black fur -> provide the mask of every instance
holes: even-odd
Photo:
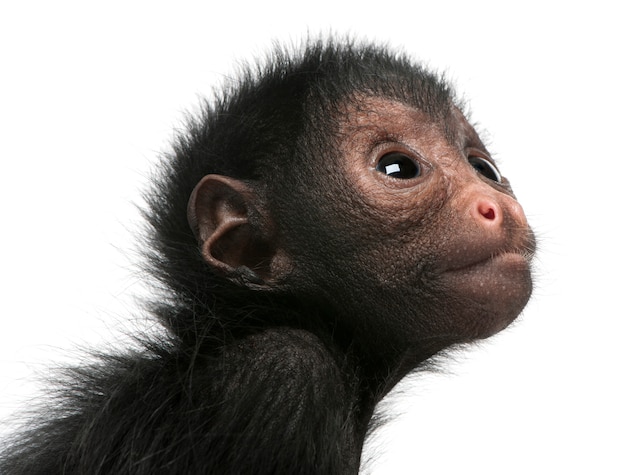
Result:
[[[234,177],[254,186],[270,209],[294,208],[280,224],[283,229],[298,228],[297,236],[285,236],[286,241],[322,232],[315,228],[318,196],[310,203],[293,202],[289,190],[312,186],[319,161],[332,150],[336,123],[346,101],[362,94],[402,99],[437,119],[449,112],[453,97],[447,83],[401,55],[375,45],[320,39],[292,52],[279,48],[261,65],[244,68],[237,80],[229,83],[192,118],[163,163],[147,196],[148,266],[161,288],[150,309],[166,329],[167,338],[143,344],[146,350],[102,357],[98,363],[72,370],[58,403],[6,446],[0,467],[2,474],[157,474],[161,473],[256,474],[335,474],[358,473],[361,449],[374,408],[389,386],[370,377],[376,355],[367,355],[367,342],[354,342],[349,326],[331,309],[336,308],[330,288],[312,278],[318,268],[327,270],[334,264],[329,256],[309,255],[311,272],[293,275],[289,282],[278,282],[270,292],[255,288],[255,275],[243,269],[236,280],[213,273],[201,256],[196,239],[187,222],[186,211],[189,195],[202,176],[212,173]],[[337,279],[350,270],[337,269]]]

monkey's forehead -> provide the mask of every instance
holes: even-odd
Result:
[[[361,139],[365,136],[374,141],[393,140],[403,141],[411,139],[437,136],[445,138],[446,142],[459,148],[464,148],[468,146],[484,147],[478,134],[459,107],[451,103],[448,111],[443,111],[439,117],[434,117],[412,105],[399,100],[373,96],[360,96],[346,105],[344,110],[339,133],[341,137]]]

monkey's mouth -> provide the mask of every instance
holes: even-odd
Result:
[[[457,273],[490,266],[494,266],[500,268],[529,268],[532,262],[534,252],[526,250],[512,250],[499,252],[492,254],[487,257],[481,257],[457,266],[453,266],[443,271],[449,273]]]
[[[533,231],[529,229],[522,234],[516,236],[512,236],[500,241],[501,246],[495,245],[485,247],[484,243],[477,242],[474,246],[464,246],[463,252],[459,252],[444,265],[441,271],[445,273],[456,273],[489,267],[502,270],[529,269],[535,254],[536,248],[536,242]]]

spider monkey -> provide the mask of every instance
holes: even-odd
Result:
[[[520,205],[471,124],[447,81],[401,53],[371,43],[331,38],[308,41],[298,48],[276,48],[270,60],[249,65],[236,80],[224,86],[187,125],[163,160],[147,195],[146,263],[161,291],[149,308],[167,336],[144,341],[143,350],[103,356],[95,363],[73,369],[57,403],[11,441],[2,454],[0,469],[4,474],[357,474],[361,451],[376,405],[403,376],[449,346],[488,337],[510,325],[527,303],[532,289],[530,268],[536,242]]]

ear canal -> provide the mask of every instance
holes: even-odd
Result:
[[[257,220],[251,219],[250,213],[254,206],[258,206],[258,200],[254,191],[244,183],[235,179],[219,175],[206,175],[196,186],[190,198],[188,208],[188,221],[198,240],[202,254],[206,262],[217,272],[238,283],[261,285],[271,278],[270,264],[273,253],[269,237],[264,235]]]

